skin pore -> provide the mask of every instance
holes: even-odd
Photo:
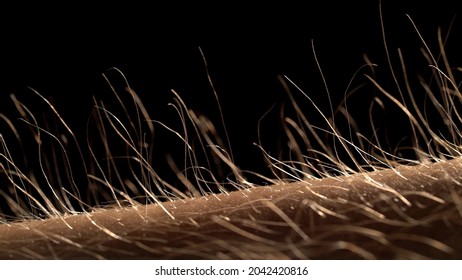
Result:
[[[294,117],[281,113],[282,128],[289,156],[285,158],[275,157],[258,144],[273,176],[255,174],[239,169],[232,159],[232,154],[211,121],[189,109],[179,95],[173,91],[174,100],[172,104],[182,124],[181,128],[172,129],[168,124],[150,119],[148,110],[126,81],[126,91],[120,93],[108,79],[122,114],[117,114],[101,101],[94,101],[94,111],[87,129],[89,136],[85,145],[79,140],[55,107],[39,93],[31,90],[55,119],[59,132],[40,122],[30,109],[13,95],[13,103],[30,133],[33,152],[38,158],[37,171],[28,169],[28,154],[17,159],[12,146],[26,146],[24,137],[8,117],[0,115],[15,140],[15,144],[6,141],[1,130],[0,168],[3,202],[0,229],[0,259],[7,259],[337,259],[458,259],[462,257],[462,166],[459,128],[462,121],[459,114],[462,99],[456,78],[460,69],[449,66],[444,47],[442,34],[436,56],[422,40],[424,57],[430,66],[431,76],[419,85],[428,97],[424,107],[417,100],[416,89],[411,90],[405,63],[400,50],[397,70],[390,64],[392,76],[400,74],[404,81],[397,86],[399,94],[381,84],[374,78],[374,64],[365,57],[366,82],[377,94],[368,108],[373,134],[366,136],[358,126],[349,107],[356,88],[348,90],[344,101],[331,112],[324,112],[288,76],[279,79],[287,92]],[[182,166],[168,156],[166,162],[177,175],[176,182],[165,181],[151,165],[154,131],[162,131],[171,135],[182,145],[184,153]],[[380,137],[375,111],[394,106],[407,124],[412,145],[396,148]],[[321,117],[322,123],[313,124],[304,112],[295,94],[302,96],[311,109]],[[88,191],[82,191],[76,166],[84,172]],[[257,185],[247,179],[251,173],[265,184]],[[228,175],[222,180],[216,165],[221,165]],[[342,122],[349,124],[343,128],[338,124]]]

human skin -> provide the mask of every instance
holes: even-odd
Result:
[[[253,188],[222,194],[163,203],[162,207],[156,204],[121,208],[103,209],[77,215],[57,217],[50,219],[0,225],[0,259],[52,258],[69,259],[159,259],[226,258],[261,259],[311,258],[322,259],[331,258],[404,259],[408,258],[457,259],[462,257],[462,232],[461,205],[462,162],[459,158],[449,161],[416,166],[403,166],[392,169],[341,177]]]

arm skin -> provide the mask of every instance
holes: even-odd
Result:
[[[155,204],[121,208],[97,209],[92,212],[43,220],[26,221],[0,225],[0,259],[147,259],[217,259],[221,258],[244,259],[283,259],[287,258],[340,259],[373,258],[384,259],[419,259],[423,258],[438,259],[462,258],[462,158],[443,162],[411,167],[407,166],[355,175],[253,188],[229,193],[163,203],[161,207]]]

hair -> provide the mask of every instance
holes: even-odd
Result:
[[[399,48],[397,61],[392,60],[382,26],[391,81],[381,85],[377,66],[364,55],[364,65],[355,73],[340,104],[323,109],[287,75],[278,77],[289,101],[277,110],[273,108],[258,121],[257,131],[276,110],[280,120],[280,149],[275,155],[264,148],[268,140],[261,137],[255,147],[260,150],[269,172],[256,172],[241,169],[235,161],[218,96],[207,73],[220,115],[215,123],[190,108],[175,90],[173,96],[170,106],[175,110],[179,125],[151,119],[148,109],[119,69],[110,69],[103,75],[115,97],[108,103],[94,99],[93,111],[86,124],[86,137],[76,134],[52,102],[33,89],[34,104],[43,104],[39,115],[12,94],[11,99],[20,116],[18,123],[2,114],[0,165],[1,176],[0,259],[315,259],[454,259],[462,257],[462,166],[459,128],[462,121],[460,110],[462,98],[456,77],[461,70],[451,66],[445,50],[445,36],[438,32],[438,50],[431,50],[409,17],[421,41],[423,58],[429,65],[426,77],[415,78],[408,72],[403,53]],[[172,148],[172,153],[166,153],[160,143]],[[398,134],[397,122],[408,135]],[[324,79],[313,45],[315,60]],[[167,156],[160,162],[156,161],[159,154]],[[168,172],[175,173],[174,179],[167,179]],[[330,99],[328,85],[323,83]]]

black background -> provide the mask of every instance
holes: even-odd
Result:
[[[278,79],[278,75],[286,75],[299,85],[324,111],[329,110],[327,95],[314,59],[312,42],[327,82],[334,107],[340,103],[351,77],[364,64],[363,55],[367,55],[384,73],[389,72],[384,49],[379,12],[379,1],[340,2],[317,1],[296,4],[285,2],[256,5],[220,2],[216,4],[198,3],[185,5],[180,3],[160,4],[146,2],[142,5],[124,3],[89,6],[70,5],[3,7],[1,11],[0,92],[0,111],[15,121],[15,115],[9,96],[13,92],[31,109],[44,107],[33,96],[28,88],[32,88],[51,100],[77,134],[85,133],[86,122],[93,105],[92,96],[108,102],[113,98],[103,74],[107,75],[115,84],[122,79],[109,68],[115,67],[122,71],[133,89],[139,94],[152,118],[168,122],[173,109],[166,104],[172,100],[171,88],[177,91],[190,107],[214,120],[217,125],[220,121],[199,48],[203,51],[213,83],[220,99],[236,162],[242,169],[259,169],[263,162],[259,149],[252,144],[257,141],[257,121],[273,105],[280,106],[289,99]],[[389,48],[396,54],[396,48],[401,47],[407,59],[410,71],[417,70],[416,74],[425,73],[428,64],[422,58],[419,49],[422,45],[406,13],[414,20],[430,47],[437,51],[437,28],[447,31],[451,21],[458,13],[456,2],[424,1],[414,3],[402,1],[393,2],[383,1],[382,7]],[[447,46],[453,66],[458,64],[457,50],[460,46],[461,24],[457,17]],[[262,129],[270,139],[276,138],[278,133],[272,121],[266,121]],[[265,140],[264,147],[274,153],[280,143]],[[159,150],[172,153],[168,143],[158,142]],[[384,83],[392,82],[389,76],[383,76]],[[360,74],[356,84],[366,81]],[[363,109],[360,104],[352,110]]]

